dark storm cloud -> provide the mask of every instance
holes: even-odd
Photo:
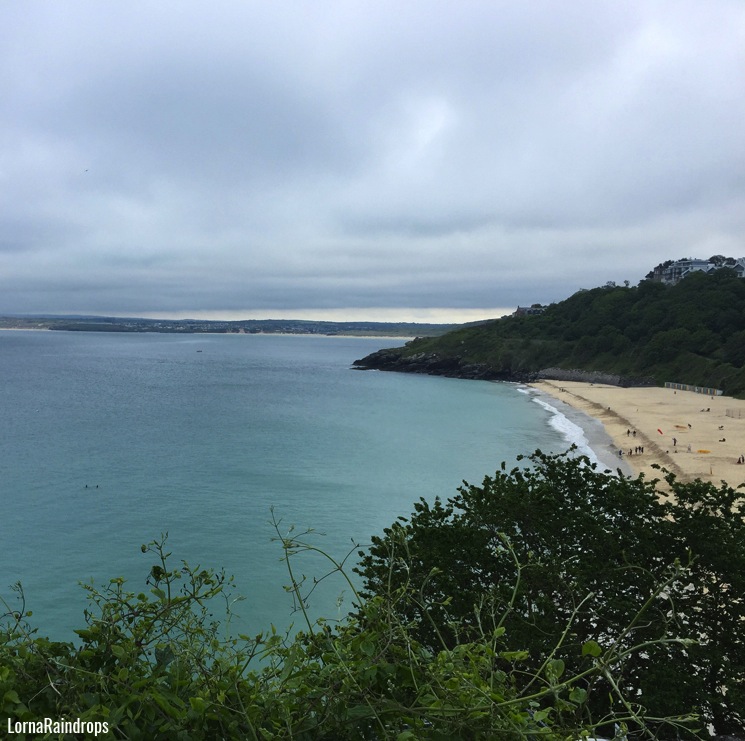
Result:
[[[0,311],[128,313],[276,310],[365,307],[498,307],[560,299],[575,290],[614,280],[636,281],[660,260],[688,255],[745,254],[745,136],[741,122],[745,117],[745,8],[735,0],[636,2],[368,2],[274,3],[226,1],[208,7],[196,2],[30,2],[0,7],[0,289]]]

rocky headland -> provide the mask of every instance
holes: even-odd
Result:
[[[532,371],[495,368],[485,363],[472,363],[459,356],[448,356],[433,352],[422,352],[409,355],[403,354],[400,348],[379,350],[361,359],[354,361],[353,368],[360,370],[376,370],[433,375],[467,379],[530,383],[544,379],[605,384],[625,387],[655,385],[653,379],[647,378],[626,377],[622,375],[576,369],[548,368]]]

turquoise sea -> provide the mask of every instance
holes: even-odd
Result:
[[[239,631],[253,634],[273,624],[282,629],[299,620],[283,587],[289,580],[271,522],[272,507],[283,528],[315,529],[314,542],[339,558],[411,510],[415,499],[451,496],[464,479],[475,483],[521,453],[565,450],[572,441],[587,445],[587,434],[549,404],[515,385],[353,370],[353,360],[402,340],[306,336],[130,334],[0,331],[0,595],[14,604],[10,585],[21,580],[35,628],[56,639],[70,639],[83,622],[84,594],[77,582],[103,583],[113,576],[125,576],[134,592],[141,591],[153,560],[140,552],[140,546],[167,531],[173,558],[232,573],[245,600],[237,606]],[[325,580],[309,601],[313,614],[335,619],[351,608],[351,597],[339,578]],[[319,559],[304,557],[295,567],[298,573],[319,577],[327,570]]]

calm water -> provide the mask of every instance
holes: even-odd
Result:
[[[400,515],[408,515],[417,497],[450,496],[463,479],[476,483],[521,452],[566,449],[567,431],[550,424],[552,413],[512,385],[350,370],[351,361],[396,340],[284,336],[116,334],[0,331],[0,502],[0,595],[10,598],[9,584],[22,580],[35,626],[55,638],[71,638],[73,627],[82,627],[83,592],[76,583],[125,575],[134,591],[141,591],[152,560],[140,553],[140,545],[167,531],[174,557],[233,573],[245,600],[238,608],[241,630],[255,633],[272,623],[282,628],[297,620],[282,586],[288,579],[270,520],[272,506],[285,525],[318,530],[317,543],[339,558],[356,542],[364,543]],[[329,579],[310,602],[315,613],[338,618],[350,607],[349,595],[336,607],[344,585]],[[308,557],[295,568],[300,573],[323,575],[323,565]]]

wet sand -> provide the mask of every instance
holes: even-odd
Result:
[[[600,421],[613,441],[616,451],[624,451],[618,459],[648,478],[661,478],[661,473],[650,466],[655,463],[674,473],[682,482],[699,479],[717,484],[724,481],[734,488],[745,481],[745,464],[737,464],[738,457],[745,456],[745,401],[723,396],[709,396],[692,392],[655,387],[627,388],[582,382],[554,381],[543,380],[530,386],[558,401],[557,408],[561,412],[564,404]],[[742,414],[741,418],[727,416],[727,409]],[[642,446],[645,452],[634,452]]]

